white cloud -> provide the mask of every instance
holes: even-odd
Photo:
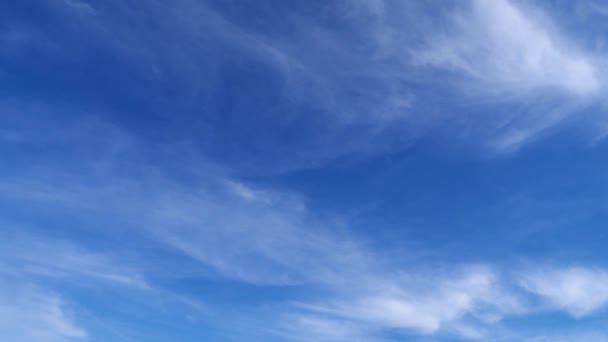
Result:
[[[493,153],[510,153],[533,141],[543,133],[562,124],[568,118],[581,113],[589,104],[601,101],[599,97],[603,89],[603,65],[595,54],[577,46],[575,39],[561,32],[542,10],[519,2],[504,0],[488,1],[471,0],[465,8],[453,13],[445,28],[435,28],[430,30],[423,48],[409,48],[415,64],[430,66],[446,71],[456,71],[452,75],[442,74],[454,82],[454,89],[464,102],[484,114],[459,113],[466,116],[463,120],[469,123],[462,130],[472,135],[468,139],[478,140]],[[449,113],[443,113],[444,117],[449,117]],[[597,122],[604,119],[593,119]]]
[[[387,330],[434,336],[444,334],[483,339],[506,317],[523,315],[535,311],[565,311],[577,317],[594,313],[608,302],[607,276],[605,271],[582,268],[572,269],[550,269],[524,273],[520,287],[511,286],[515,279],[510,274],[491,266],[446,265],[443,269],[424,264],[404,265],[401,260],[388,259],[384,253],[365,244],[337,219],[318,219],[299,196],[288,192],[256,186],[227,176],[225,172],[200,160],[189,164],[194,172],[183,170],[189,177],[185,184],[152,161],[130,164],[128,172],[103,147],[95,155],[85,154],[77,159],[53,164],[44,160],[44,173],[36,173],[38,161],[34,161],[21,172],[28,177],[10,179],[12,191],[2,193],[2,198],[21,203],[43,203],[47,209],[61,208],[61,212],[74,214],[87,223],[108,215],[121,222],[135,223],[128,227],[106,227],[153,239],[177,253],[186,255],[193,261],[211,267],[226,278],[254,285],[298,285],[310,295],[296,303],[285,304],[263,318],[266,325],[277,325],[275,329],[286,336],[296,336],[313,332],[317,340],[335,340],[345,336],[354,339],[366,340]],[[19,236],[8,239],[9,243],[0,253],[4,264],[25,266],[10,270],[27,276],[90,279],[124,285],[143,286],[143,278],[113,257],[88,251],[68,243]],[[76,141],[86,150],[88,140],[68,134],[58,147],[52,139],[42,141],[47,148],[60,150]],[[119,154],[131,160],[140,160],[141,145],[125,143],[120,149]],[[103,126],[97,135],[128,142],[132,140],[115,132],[102,134]],[[522,299],[530,297],[544,299],[548,305],[537,308]],[[68,177],[70,169],[95,171],[80,177]],[[48,196],[38,196],[38,188],[42,183]],[[52,186],[39,180],[54,179]],[[102,141],[95,140],[94,145],[106,146]],[[69,196],[71,201],[55,201]]]
[[[17,287],[7,287],[5,282],[0,289],[0,331],[4,340],[18,342],[29,342],[33,341],[56,342],[83,340],[87,338],[87,331],[77,324],[66,309],[65,304],[59,295],[23,284]]]
[[[112,54],[129,61],[136,61],[152,74],[149,78],[161,82],[172,82],[177,76],[180,95],[174,102],[183,101],[188,107],[213,93],[214,81],[222,78],[228,51],[259,65],[279,80],[272,92],[297,108],[312,107],[323,123],[311,134],[303,133],[302,138],[285,153],[283,142],[276,140],[271,130],[262,135],[251,134],[261,141],[262,154],[243,153],[244,163],[280,172],[287,170],[310,167],[343,156],[366,156],[389,150],[405,148],[445,122],[463,122],[450,108],[436,108],[435,100],[446,95],[435,91],[451,81],[434,82],[437,73],[429,74],[411,63],[411,51],[418,62],[444,69],[455,69],[467,75],[459,84],[467,89],[458,95],[474,93],[492,96],[492,101],[535,99],[546,94],[569,95],[566,100],[583,101],[601,92],[603,78],[596,58],[578,47],[535,10],[510,1],[472,1],[469,12],[455,15],[454,25],[445,22],[445,7],[431,15],[421,5],[393,3],[382,0],[332,3],[326,6],[341,17],[344,27],[328,26],[314,17],[295,15],[289,17],[290,35],[264,33],[241,25],[219,11],[197,1],[181,0],[156,6],[149,2],[138,3],[138,12],[164,24],[152,30],[130,24],[131,18],[117,15],[133,12],[129,2],[121,2],[113,13],[117,20],[107,21],[107,15],[92,15],[77,22],[86,28],[85,32],[112,49]],[[557,125],[569,114],[541,108],[544,116],[530,118],[526,115],[490,113],[492,117],[506,116],[504,122],[515,122],[495,129],[493,119],[474,117],[472,121],[485,121],[478,130],[492,138],[481,138],[474,133],[472,139],[485,140],[480,144],[501,152],[512,151],[529,142],[541,132]],[[297,110],[282,110],[274,114],[269,110],[267,115],[276,115],[276,121],[287,125],[307,119]],[[235,147],[248,153],[260,141],[252,140],[242,144],[234,140]],[[65,11],[68,19],[80,18],[89,11]],[[86,1],[66,1],[70,8],[88,6]],[[470,131],[467,126],[453,132]],[[57,41],[46,36],[42,41]],[[446,26],[447,33],[437,31]],[[241,133],[226,131],[231,136]],[[190,77],[205,74],[205,78]],[[520,123],[517,119],[527,117]]]
[[[298,326],[315,325],[320,331],[325,321],[311,318],[322,312],[345,330],[360,322],[373,332],[388,328],[406,329],[431,334],[458,323],[464,316],[473,316],[473,320],[487,321],[486,315],[500,317],[510,309],[512,299],[500,290],[500,282],[493,270],[483,267],[466,268],[460,272],[449,271],[446,276],[415,271],[396,271],[392,262],[364,245],[338,220],[318,220],[298,195],[255,187],[230,178],[199,161],[192,183],[184,184],[164,173],[162,168],[152,163],[132,164],[130,173],[119,172],[112,162],[112,154],[102,150],[93,157],[86,155],[67,168],[88,169],[90,163],[105,165],[87,177],[71,178],[65,176],[64,164],[46,165],[44,178],[71,180],[45,189],[53,196],[38,196],[36,175],[29,173],[27,180],[11,180],[13,191],[2,194],[17,201],[40,202],[76,213],[85,220],[101,216],[123,217],[125,222],[136,222],[129,234],[139,234],[154,238],[172,249],[216,270],[227,278],[258,285],[283,285],[298,284],[316,292],[328,293],[296,307],[308,307]],[[12,247],[5,252],[14,263],[25,265],[24,271],[36,274],[47,272],[55,275],[72,274],[120,283],[137,284],[140,279],[105,256],[90,253],[66,244],[13,239]],[[139,145],[123,146],[121,154],[138,161]],[[66,192],[74,200],[58,202],[53,199],[65,197]],[[116,137],[114,133],[97,136]],[[18,189],[29,189],[24,194]]]
[[[352,287],[346,291],[342,288],[335,288],[337,300],[326,298],[313,305],[303,304],[299,307],[314,313],[321,313],[337,319],[345,320],[366,326],[371,330],[394,329],[431,335],[441,332],[447,332],[467,337],[481,336],[483,332],[473,327],[482,323],[489,324],[498,321],[504,316],[516,314],[522,311],[522,306],[517,297],[503,288],[502,282],[494,270],[488,267],[465,267],[458,272],[450,271],[443,275],[422,276],[423,272],[410,272],[406,278],[402,278],[380,273],[369,288],[369,282],[361,284],[357,279],[352,279]],[[361,278],[373,276],[367,274]]]
[[[82,283],[83,279],[90,279],[116,285],[144,288],[148,287],[142,275],[110,256],[85,250],[69,242],[42,238],[29,235],[2,233],[1,235],[4,246],[0,253],[0,274],[17,275],[27,275],[40,277],[61,278],[77,278]]]
[[[608,272],[604,270],[578,267],[569,267],[571,268],[542,269],[521,275],[521,284],[527,290],[545,300],[548,305],[554,309],[566,311],[575,317],[580,317],[592,314],[604,308],[608,305]]]
[[[562,90],[571,95],[580,96],[596,94],[600,89],[600,76],[592,58],[579,51],[546,22],[533,16],[534,11],[522,9],[507,0],[486,1],[474,0],[470,14],[458,17],[456,28],[453,32],[440,35],[431,42],[429,50],[418,54],[419,61],[437,66],[459,70],[482,82],[487,82],[481,87],[492,87],[488,91],[502,91],[520,94],[535,90],[550,89]]]

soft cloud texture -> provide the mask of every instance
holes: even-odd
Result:
[[[452,68],[463,72],[483,83],[481,87],[491,92],[523,94],[541,90],[554,88],[575,96],[584,96],[597,94],[601,86],[601,78],[593,57],[578,51],[547,22],[535,15],[537,10],[521,8],[509,0],[490,1],[476,0],[471,2],[471,12],[455,17],[456,29],[449,33],[439,35],[431,44],[429,50],[418,55],[421,61],[440,67]]]
[[[74,58],[86,61],[87,49],[70,50],[76,57],[62,55],[60,47],[77,41],[80,34],[91,37],[93,51],[113,54],[119,66],[133,68],[134,78],[117,95],[127,103],[137,106],[148,96],[159,100],[149,119],[163,118],[165,112],[174,112],[174,120],[184,126],[191,119],[200,120],[197,111],[202,107],[213,119],[198,126],[205,131],[190,137],[206,151],[223,150],[216,158],[249,170],[281,172],[317,166],[339,158],[366,158],[386,152],[403,150],[424,138],[447,135],[448,142],[464,139],[464,143],[499,153],[515,151],[585,109],[587,103],[597,101],[603,87],[602,55],[577,45],[574,36],[562,31],[543,7],[511,1],[472,1],[431,11],[418,4],[395,3],[381,0],[370,2],[338,2],[313,7],[320,17],[283,13],[280,5],[278,14],[263,19],[284,28],[270,32],[265,25],[244,25],[238,21],[239,6],[229,6],[226,11],[211,3],[182,0],[169,3],[140,2],[136,11],[129,2],[108,2],[102,5],[79,1],[64,1],[51,6],[59,23],[70,23],[67,36],[8,24],[5,35],[25,37],[19,45],[22,51],[40,51],[62,61]],[[501,110],[476,107],[483,115],[460,111],[457,115],[448,100],[444,109],[436,99],[450,99],[454,91],[467,103],[508,106]],[[246,116],[232,117],[236,111],[249,110],[251,105],[264,115],[262,122],[277,122],[282,130],[246,130],[257,123]],[[144,25],[132,25],[136,12],[159,24],[148,31]],[[243,88],[243,92],[222,88],[222,79],[232,76]],[[225,89],[234,100],[225,109],[217,89]],[[298,135],[299,139],[287,142],[274,133],[285,130]],[[170,101],[162,100],[167,88],[176,90]],[[270,78],[261,86],[255,72],[261,72]],[[437,76],[446,77],[442,84],[428,84]],[[335,26],[327,25],[328,18],[338,19]],[[592,126],[604,121],[595,117]],[[260,90],[271,89],[272,97]],[[222,74],[225,69],[233,70],[230,75]],[[251,5],[262,11],[265,5]],[[442,131],[444,124],[453,129]],[[229,141],[224,136],[238,137]],[[110,13],[117,17],[107,20]],[[112,78],[101,81],[115,82]]]
[[[433,334],[461,320],[464,316],[471,315],[482,320],[496,320],[506,313],[512,314],[518,311],[520,305],[515,297],[501,289],[502,285],[490,269],[473,267],[465,270],[460,274],[452,276],[433,276],[425,281],[421,279],[398,282],[398,279],[392,279],[394,283],[378,281],[383,287],[371,289],[368,294],[362,294],[357,298],[351,298],[330,308],[315,307],[311,309],[379,326],[401,329],[412,329],[424,334]]]
[[[0,285],[0,326],[13,340],[67,341],[96,336],[69,305],[100,289],[109,291],[89,301],[117,315],[98,329],[114,330],[123,315],[136,322],[124,330],[141,330],[136,341],[161,332],[207,332],[209,327],[193,324],[202,321],[220,330],[243,333],[233,340],[250,340],[251,335],[287,340],[342,341],[382,341],[401,338],[487,340],[528,340],[526,332],[515,334],[517,320],[541,321],[544,314],[563,313],[577,320],[596,317],[608,303],[608,276],[605,266],[590,267],[564,258],[551,267],[542,266],[543,252],[521,248],[512,241],[494,241],[480,232],[506,216],[504,208],[487,221],[475,219],[481,203],[512,195],[509,189],[526,187],[535,174],[528,165],[540,156],[528,156],[518,169],[509,164],[455,165],[478,155],[435,156],[436,142],[460,142],[497,153],[514,152],[582,112],[603,93],[601,59],[559,28],[543,8],[513,1],[475,1],[440,7],[377,0],[311,4],[312,9],[259,2],[244,4],[179,0],[173,2],[85,1],[45,2],[40,18],[46,26],[8,20],[0,30],[0,59],[13,63],[0,71],[18,90],[0,98],[4,126],[0,129],[0,151],[5,158],[0,174],[0,204],[2,208],[0,275],[8,285]],[[475,251],[479,244],[511,247],[515,256]],[[466,256],[438,250],[452,240],[466,246]],[[419,189],[408,189],[401,180],[426,173]],[[568,188],[558,195],[587,194],[570,185],[567,179],[551,185]],[[512,258],[530,259],[535,268],[515,267]],[[462,222],[452,222],[449,211],[464,211]],[[339,208],[352,205],[361,217],[351,217]],[[22,57],[36,55],[36,62],[17,67]],[[360,186],[366,200],[347,198]],[[516,181],[495,170],[503,168],[519,175]],[[395,233],[397,247],[387,242],[382,233]],[[109,298],[120,298],[112,308],[102,307]],[[575,336],[605,336],[600,332],[581,332]],[[384,192],[368,202],[376,187]],[[37,100],[35,94],[48,92],[48,98]],[[365,211],[372,200],[378,210]],[[589,167],[597,174],[601,161]],[[543,340],[544,335],[531,333],[532,339]],[[575,163],[566,157],[560,167]],[[182,310],[177,301],[195,310]],[[313,191],[329,184],[327,192]]]
[[[80,149],[87,150],[86,143],[99,149],[94,157],[84,153],[76,162],[46,164],[43,178],[55,180],[47,184],[31,181],[43,177],[36,173],[39,161],[30,160],[29,168],[22,171],[31,177],[0,184],[7,191],[2,195],[19,203],[26,201],[73,213],[87,222],[92,215],[112,218],[123,223],[115,232],[137,238],[152,239],[170,251],[202,266],[209,267],[223,278],[254,286],[305,287],[311,291],[307,297],[276,306],[276,311],[264,316],[274,334],[294,339],[310,335],[321,342],[351,338],[369,340],[380,339],[384,330],[427,336],[458,336],[471,339],[485,339],[490,331],[501,328],[503,319],[541,311],[563,311],[578,317],[591,314],[605,305],[608,295],[601,280],[607,277],[603,271],[584,268],[540,268],[538,272],[508,272],[490,264],[434,266],[395,262],[353,233],[344,219],[316,219],[303,198],[288,191],[250,185],[202,159],[191,159],[204,176],[182,169],[179,174],[188,176],[188,185],[173,177],[155,161],[144,161],[145,151],[133,136],[94,120],[86,124],[76,124],[72,127],[86,127],[98,133],[93,140],[83,140],[81,134],[63,134],[59,142],[21,132],[21,137],[33,145],[38,138],[49,148],[60,151],[78,141]],[[145,272],[151,272],[153,278],[163,278],[163,272],[144,264],[131,267],[115,261],[120,259],[87,251],[70,243],[17,234],[10,238],[3,265],[5,270],[35,279],[76,277],[93,281],[144,289],[149,287]],[[66,174],[79,169],[94,169],[94,173],[65,182]],[[140,163],[124,165],[115,162],[117,156],[126,156]],[[111,139],[122,144],[104,144],[103,139]],[[533,299],[542,300],[543,305],[536,306]],[[200,273],[198,277],[207,277],[208,273]]]
[[[608,303],[608,274],[605,270],[599,269],[575,267],[555,269],[540,269],[534,272],[529,273],[522,277],[522,286],[527,290],[541,297],[550,307],[566,311],[570,314],[576,317],[581,317],[589,315],[606,307]]]
[[[538,8],[530,4],[505,0],[495,1],[480,1],[470,1],[467,6],[449,17],[452,23],[445,29],[438,29],[425,44],[425,48],[411,52],[416,62],[448,71],[456,71],[457,89],[473,103],[481,102],[506,106],[511,103],[520,104],[506,110],[486,108],[484,116],[475,116],[470,119],[485,122],[486,132],[481,131],[475,134],[477,140],[484,135],[488,147],[496,153],[510,153],[534,141],[545,133],[560,126],[566,121],[581,112],[591,103],[597,103],[603,88],[603,66],[599,55],[580,46],[564,33]],[[593,118],[594,123],[603,122],[598,118]],[[590,130],[597,129],[591,125]]]
[[[34,276],[56,278],[61,278],[90,279],[94,282],[102,281],[112,285],[117,285],[142,288],[146,288],[147,286],[141,274],[118,261],[113,257],[99,253],[88,252],[68,242],[29,236],[12,236],[8,234],[1,234],[5,245],[1,252],[0,272],[11,275],[18,274],[27,274]]]
[[[17,342],[38,341],[58,342],[77,341],[86,340],[87,332],[75,322],[59,296],[51,292],[24,284],[14,287],[4,283],[0,289],[0,330],[4,339]]]

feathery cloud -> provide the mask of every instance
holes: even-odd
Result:
[[[60,296],[42,289],[22,284],[17,287],[10,286],[5,282],[0,288],[0,330],[4,339],[17,342],[37,341],[60,342],[83,340],[87,338],[87,331],[76,323],[67,309]]]
[[[522,9],[507,0],[492,1],[474,0],[471,6],[471,13],[456,17],[456,29],[449,33],[441,34],[430,42],[430,48],[417,56],[419,61],[433,65],[458,70],[483,83],[482,87],[490,92],[524,94],[545,89],[561,90],[572,96],[596,95],[601,86],[601,78],[593,57],[577,50],[549,24],[534,16],[535,11]]]
[[[526,290],[538,296],[544,300],[549,307],[560,310],[564,310],[575,317],[581,317],[589,315],[598,311],[604,308],[608,305],[608,274],[607,270],[589,268],[575,267],[568,268],[548,269],[540,269],[536,271],[528,273],[522,276],[521,283]]]

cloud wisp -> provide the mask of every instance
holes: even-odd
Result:
[[[484,123],[485,130],[489,129],[488,147],[496,153],[513,152],[533,141],[544,133],[561,126],[568,119],[583,116],[589,104],[602,103],[601,94],[606,86],[603,82],[605,70],[601,55],[577,45],[575,40],[562,32],[541,9],[508,0],[490,1],[469,1],[467,8],[456,12],[449,17],[451,22],[445,30],[432,33],[422,49],[412,51],[414,62],[456,74],[456,91],[473,103],[491,104],[483,108],[487,115],[476,116],[470,120]],[[509,108],[506,110],[497,110],[495,104]],[[603,122],[598,118],[593,118],[594,122]],[[591,125],[589,132],[597,129]]]
[[[542,269],[529,273],[522,277],[521,282],[522,286],[528,291],[542,298],[547,306],[560,310],[564,310],[574,317],[581,317],[589,315],[605,308],[608,304],[608,274],[605,270],[599,269],[576,267],[567,267],[559,269]]]
[[[432,339],[500,340],[502,333],[511,333],[513,320],[551,314],[572,322],[598,316],[608,306],[608,272],[605,267],[580,265],[527,268],[472,256],[463,262],[404,257],[377,244],[374,227],[353,228],[349,218],[311,206],[309,199],[272,177],[347,157],[366,158],[404,149],[423,137],[433,139],[456,139],[463,135],[478,147],[500,153],[513,152],[598,102],[604,86],[601,56],[586,50],[538,9],[513,0],[473,1],[429,10],[426,6],[385,1],[331,2],[305,16],[288,6],[245,22],[239,8],[192,0],[95,3],[69,0],[47,4],[50,31],[11,21],[0,30],[0,52],[14,57],[33,51],[50,59],[44,78],[27,66],[33,89],[56,70],[73,72],[51,96],[68,96],[98,113],[84,115],[78,102],[65,110],[54,101],[37,106],[28,96],[17,94],[12,102],[0,97],[0,109],[6,119],[0,131],[0,150],[7,158],[0,172],[0,204],[4,207],[0,275],[8,285],[0,284],[0,327],[17,340],[80,340],[95,335],[69,306],[77,293],[106,288],[130,298],[120,305],[153,316],[148,308],[162,301],[182,302],[195,308],[186,320],[208,319],[224,330],[248,329],[263,337],[303,341],[390,340],[392,336]],[[114,61],[94,76],[98,55]],[[444,225],[435,232],[456,240],[463,238]],[[357,187],[358,167],[344,182]],[[98,236],[115,238],[109,251]],[[250,290],[255,294],[248,298],[231,293]],[[127,261],[120,248],[128,249],[134,261]],[[200,319],[198,311],[214,312]],[[251,2],[257,11],[264,3]]]
[[[88,37],[92,50],[112,54],[119,65],[134,70],[128,80],[114,74],[104,82],[130,84],[118,97],[130,104],[137,99],[156,98],[159,110],[149,118],[164,117],[163,112],[173,112],[173,121],[186,126],[189,120],[202,120],[210,127],[200,135],[187,136],[208,152],[221,147],[226,162],[264,171],[285,172],[296,169],[316,167],[337,158],[365,158],[389,151],[402,150],[427,137],[442,139],[445,135],[499,154],[515,151],[584,111],[590,103],[600,103],[604,77],[603,56],[577,44],[577,32],[563,32],[553,20],[549,10],[512,1],[470,1],[454,6],[438,6],[433,12],[424,6],[379,0],[371,2],[332,2],[317,10],[320,17],[300,15],[280,6],[281,14],[263,19],[286,29],[273,31],[241,24],[229,9],[198,1],[180,0],[169,3],[139,2],[136,9],[132,3],[109,1],[103,5],[80,1],[59,2],[52,7],[58,23],[71,23],[62,37],[23,25],[7,25],[7,35],[25,37],[18,45],[25,51],[31,49],[65,62],[74,57],[60,54],[80,35]],[[243,129],[260,123],[245,116],[233,117],[235,112],[252,110],[263,113],[262,121],[277,129]],[[135,12],[158,24],[153,27],[131,25]],[[275,132],[287,131],[298,135],[299,139],[285,143]],[[224,89],[234,101],[223,105],[217,89]],[[221,84],[233,80],[242,85],[239,91],[227,89]],[[89,49],[77,50],[74,58],[87,62]],[[603,118],[593,118],[591,126],[605,125]],[[213,131],[221,131],[232,137],[241,137],[229,141]],[[469,108],[456,110],[462,103],[473,104],[474,111]],[[175,89],[176,96],[166,97],[166,88]],[[255,70],[261,71],[265,79],[262,87]],[[446,79],[443,83],[431,82],[438,76]],[[337,25],[327,25],[327,14]],[[260,88],[271,89],[271,96]],[[496,111],[495,103],[505,108]],[[232,160],[224,155],[239,155]],[[55,42],[51,49],[45,42]]]
[[[385,330],[424,336],[454,335],[470,339],[485,339],[490,330],[503,329],[503,320],[508,317],[520,317],[539,312],[563,312],[576,318],[594,315],[608,304],[605,286],[593,280],[606,279],[605,270],[588,268],[555,268],[538,271],[508,272],[490,264],[434,266],[430,264],[404,263],[386,257],[382,251],[373,248],[350,230],[346,221],[317,219],[300,196],[290,192],[244,182],[202,160],[190,165],[197,165],[193,172],[180,170],[181,178],[173,177],[162,165],[167,161],[147,162],[126,165],[112,162],[116,153],[142,162],[145,151],[128,135],[118,139],[123,142],[117,152],[115,145],[107,144],[113,153],[83,154],[79,159],[46,165],[43,176],[36,174],[38,160],[29,160],[28,179],[10,178],[13,191],[3,193],[3,197],[20,203],[41,204],[77,215],[85,222],[111,216],[125,226],[110,228],[137,237],[152,239],[174,253],[213,270],[222,278],[249,286],[307,289],[307,296],[288,300],[264,313],[265,324],[274,335],[292,339],[307,337],[322,341],[356,338],[366,340],[382,339]],[[48,278],[70,282],[71,277],[102,283],[139,288],[153,287],[145,274],[151,270],[117,266],[114,257],[90,252],[74,245],[17,235],[6,251],[4,271],[38,282]],[[90,170],[94,164],[97,171],[61,184],[70,170]],[[37,177],[56,180],[54,184],[45,184],[44,191],[53,196],[39,196]],[[73,144],[53,144],[43,139],[47,148],[61,150]],[[115,131],[97,135],[99,137],[120,137],[125,132]],[[154,269],[151,278],[162,279],[166,276],[161,269]],[[79,330],[68,324],[66,332],[76,334]],[[65,134],[76,138],[79,144],[88,144],[78,135]],[[188,297],[177,290],[168,288],[175,296]],[[112,126],[100,125],[96,131],[102,132]],[[72,201],[54,201],[69,196]],[[186,184],[179,180],[185,176],[190,181]],[[209,275],[200,274],[201,282]]]
[[[71,314],[60,296],[46,290],[22,284],[13,287],[4,282],[0,288],[0,328],[3,338],[16,342],[37,341],[62,342],[87,340],[88,335],[87,331],[75,322]]]
[[[491,1],[471,1],[470,13],[455,17],[455,30],[449,33],[440,35],[431,42],[428,50],[417,55],[420,61],[436,66],[458,70],[481,82],[488,91],[523,94],[545,89],[557,89],[574,96],[586,96],[598,94],[601,87],[601,76],[593,56],[578,51],[549,24],[534,16],[535,11],[520,8],[509,0]]]
[[[23,235],[12,236],[8,234],[2,234],[2,238],[5,243],[5,248],[1,251],[0,272],[10,275],[28,275],[33,277],[64,278],[76,278],[84,285],[83,279],[88,279],[94,283],[105,282],[109,285],[117,285],[144,289],[148,287],[143,277],[138,270],[131,269],[117,261],[111,256],[105,254],[89,252],[69,242]]]

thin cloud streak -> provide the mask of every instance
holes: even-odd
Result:
[[[521,281],[522,286],[528,291],[542,298],[549,307],[554,309],[566,311],[571,315],[578,318],[590,315],[608,307],[608,273],[606,270],[580,267],[567,267],[569,268],[545,269],[539,269],[528,273],[522,276]]]
[[[18,234],[17,236],[8,234],[1,234],[5,246],[0,253],[0,273],[11,275],[17,274],[35,277],[89,279],[94,282],[105,282],[110,285],[115,285],[147,289],[148,285],[142,275],[117,261],[113,256],[87,251],[69,242],[48,239]]]
[[[476,0],[471,3],[471,12],[462,17],[457,17],[454,32],[436,37],[427,51],[420,52],[417,57],[420,62],[440,67],[451,68],[462,71],[480,82],[487,83],[484,87],[490,91],[521,94],[552,88],[563,91],[573,96],[587,96],[597,94],[601,87],[599,70],[594,63],[595,59],[581,51],[577,53],[575,48],[545,23],[532,16],[533,11],[525,11],[507,0],[491,1]]]
[[[567,119],[580,114],[591,104],[602,102],[600,96],[605,86],[603,82],[605,67],[600,56],[576,46],[576,42],[564,35],[540,9],[507,0],[491,1],[475,0],[468,3],[470,8],[456,12],[451,18],[452,22],[448,30],[432,33],[424,48],[411,51],[415,63],[457,73],[457,91],[471,100],[504,106],[514,103],[525,104],[524,109],[516,107],[506,112],[501,111],[490,113],[492,120],[487,117],[474,117],[475,121],[485,122],[485,127],[492,130],[488,138],[488,147],[498,154],[509,153],[516,151],[551,129],[560,126]],[[603,122],[602,118],[594,118],[594,122]],[[589,130],[595,129],[592,124]],[[497,110],[488,108],[490,112]]]
[[[340,157],[365,158],[389,151],[406,149],[422,138],[445,135],[437,130],[444,124],[457,127],[449,132],[458,141],[460,131],[473,132],[464,139],[499,154],[513,152],[585,109],[587,104],[598,102],[603,89],[603,56],[585,50],[549,20],[551,14],[541,15],[541,9],[506,0],[492,1],[472,1],[438,13],[441,26],[431,23],[430,15],[415,4],[397,4],[384,1],[338,3],[328,6],[345,24],[345,30],[333,30],[314,18],[294,16],[289,23],[294,36],[272,35],[262,30],[249,30],[210,5],[194,1],[181,0],[170,3],[141,2],[139,12],[160,25],[151,32],[129,24],[133,10],[129,3],[111,3],[93,10],[74,10],[73,4],[89,4],[72,1],[58,4],[60,14],[71,20],[103,48],[110,47],[124,64],[136,63],[156,87],[173,83],[181,91],[171,102],[181,108],[213,107],[214,90],[223,76],[219,71],[230,65],[227,56],[233,53],[271,74],[278,107],[287,102],[300,110],[273,112],[272,108],[261,108],[273,121],[285,123],[284,129],[302,131],[302,126],[311,125],[311,133],[303,133],[301,141],[289,148],[299,153],[285,153],[285,147],[271,134],[252,134],[250,141],[241,143],[231,142],[246,158],[238,165],[278,172],[314,167]],[[529,103],[525,108],[515,108],[482,116],[465,113],[456,114],[449,108],[437,108],[435,101],[449,94],[434,90],[426,79],[438,73],[450,81],[447,91],[457,93],[466,101],[505,105]],[[115,21],[107,22],[104,13],[112,8],[114,13],[125,14]],[[552,108],[535,103],[539,96],[555,103]],[[242,134],[238,126],[224,127],[234,137]],[[44,35],[29,44],[60,40]],[[596,118],[590,125],[604,124],[603,118]],[[185,109],[181,115],[188,118],[191,113]],[[190,75],[206,75],[202,80]],[[305,123],[296,128],[290,123]],[[216,144],[227,145],[225,141],[212,142]],[[246,91],[238,96],[249,98]],[[324,125],[314,124],[322,118]],[[151,33],[159,36],[150,40]]]
[[[73,320],[72,315],[66,307],[61,297],[49,291],[27,285],[27,283],[16,286],[9,286],[6,281],[0,288],[0,328],[3,338],[12,341],[19,342],[40,341],[57,342],[78,341],[85,340],[88,335],[87,331],[81,327]]]
[[[300,286],[312,290],[308,300],[295,302],[272,313],[268,320],[273,321],[279,334],[295,336],[294,327],[315,327],[318,340],[334,340],[338,331],[340,336],[377,336],[389,328],[425,335],[450,334],[461,336],[484,336],[484,327],[500,326],[503,318],[522,316],[539,311],[563,311],[577,316],[591,314],[605,305],[605,297],[585,296],[586,291],[602,289],[590,281],[604,276],[602,271],[582,268],[575,270],[560,269],[547,273],[526,273],[516,276],[490,265],[451,265],[446,269],[433,271],[431,265],[401,265],[386,259],[381,251],[372,249],[351,232],[346,223],[316,220],[303,199],[292,193],[247,184],[218,171],[190,179],[195,186],[186,186],[153,163],[132,165],[130,172],[119,172],[109,158],[99,172],[65,184],[55,184],[53,196],[33,196],[30,200],[77,211],[84,217],[111,216],[138,223],[125,229],[132,234],[150,237],[197,262],[211,267],[224,277],[238,282],[260,286]],[[13,244],[12,254],[16,264],[36,265],[56,276],[72,273],[99,281],[141,286],[141,278],[126,270],[106,268],[112,258],[85,253],[72,245],[27,241]],[[44,177],[61,180],[62,168],[84,168],[90,161],[84,158],[74,162],[82,166],[58,164],[46,169]],[[139,160],[140,144],[122,144],[121,154]],[[76,197],[76,201],[54,202],[54,198],[63,197],[62,190]],[[30,192],[3,195],[27,202]],[[536,307],[530,303],[533,298],[546,300],[553,305]],[[44,251],[42,258],[25,252],[32,249]],[[113,132],[99,136],[115,137],[125,133]],[[340,326],[339,330],[331,332],[322,327]],[[200,170],[212,169],[199,160]],[[113,156],[102,152],[94,160],[99,165],[99,156]],[[119,139],[124,142],[134,140],[129,136]],[[122,185],[119,189],[109,183]],[[111,203],[102,207],[98,203]]]
[[[444,182],[434,162],[426,179],[440,184],[427,192],[423,185],[410,196],[393,196],[404,189],[396,173],[408,177],[403,154],[391,154],[425,139],[411,157],[435,158],[436,141],[465,141],[499,156],[512,153],[584,114],[586,108],[603,102],[603,53],[593,54],[550,20],[552,12],[510,0],[480,1],[433,6],[384,1],[328,2],[312,11],[276,6],[270,15],[254,11],[264,4],[249,3],[256,15],[240,23],[241,9],[192,0],[153,2],[64,0],[44,3],[46,30],[27,20],[10,21],[0,29],[0,53],[17,67],[16,87],[5,94],[15,100],[0,99],[0,110],[6,119],[0,131],[0,146],[7,159],[0,171],[0,201],[5,209],[0,238],[6,244],[0,251],[0,327],[11,339],[57,341],[96,339],[97,330],[90,327],[102,299],[121,297],[117,310],[130,309],[143,321],[181,325],[152,311],[165,305],[173,319],[187,310],[186,320],[210,319],[221,330],[247,330],[241,341],[255,335],[290,340],[339,341],[345,340],[384,341],[391,335],[425,339],[523,340],[536,338],[514,333],[514,321],[555,313],[573,321],[599,317],[608,304],[608,269],[603,265],[545,266],[541,260],[529,260],[534,269],[484,258],[484,254],[420,256],[409,240],[394,241],[410,258],[384,247],[372,224],[356,231],[349,217],[340,217],[330,203],[317,211],[309,198],[285,188],[303,178],[296,173],[274,178],[277,174],[314,167],[313,180],[332,182],[342,170],[318,168],[328,162],[384,156],[382,163],[350,167],[335,189],[359,185],[357,177],[387,175],[370,169],[388,166],[392,181],[373,179],[361,191],[385,191],[377,216],[401,209],[392,200],[420,202],[421,216],[439,227],[420,232],[420,244],[434,244],[436,235],[473,248],[480,240],[435,217],[450,198],[473,204],[491,197],[477,189],[451,187],[460,174]],[[524,166],[505,169],[521,176],[504,182],[492,163],[475,169],[475,186],[490,185],[498,196],[509,193],[511,182],[524,189],[529,173]],[[87,321],[69,305],[81,295],[94,306]],[[399,227],[379,227],[381,231],[407,228],[409,210],[386,218]],[[131,321],[115,330],[114,336],[131,337]],[[134,321],[142,338],[154,325]],[[20,63],[19,57],[33,53],[39,63]],[[463,189],[467,196],[450,197],[443,193]],[[40,92],[54,100],[35,105]],[[112,330],[118,317],[99,323]],[[467,225],[475,225],[477,216],[462,216]],[[74,107],[59,109],[62,97]],[[606,121],[593,117],[590,126]],[[584,192],[569,186],[564,192]],[[581,333],[589,339],[605,336]]]

